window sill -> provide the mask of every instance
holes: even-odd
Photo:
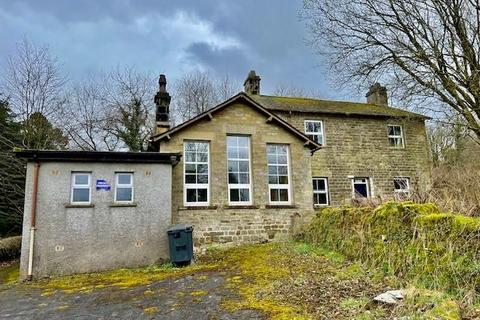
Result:
[[[330,204],[315,204],[314,207],[314,209],[320,209],[328,207],[330,207]]]
[[[64,204],[65,208],[94,208],[94,204]]]
[[[135,207],[138,205],[135,203],[113,203],[108,206],[112,207]]]
[[[227,205],[222,208],[226,209],[258,209],[261,207],[254,205]]]
[[[268,209],[295,209],[299,207],[295,205],[287,205],[277,204],[279,205],[272,204],[268,204],[270,205],[265,205],[265,208]]]
[[[217,209],[217,205],[213,205],[211,206],[189,206],[179,207],[179,210],[215,210]]]

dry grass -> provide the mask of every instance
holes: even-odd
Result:
[[[5,239],[0,239],[0,261],[4,261],[9,260],[16,258],[20,256],[21,242],[21,236],[13,236],[15,237],[3,238]]]

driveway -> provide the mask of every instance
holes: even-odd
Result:
[[[225,285],[227,276],[227,272],[217,271],[205,271],[192,273],[173,279],[171,278],[145,285],[136,286],[128,288],[114,287],[108,287],[87,292],[73,293],[67,293],[60,291],[54,293],[29,286],[14,286],[0,291],[0,319],[140,319],[190,319],[194,320],[211,319],[265,319],[264,315],[257,311],[249,310],[241,310],[229,312],[221,307],[222,299],[228,298],[235,299],[234,288]]]

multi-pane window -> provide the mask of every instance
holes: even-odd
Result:
[[[115,173],[115,202],[133,202],[134,187],[133,184],[133,173]]]
[[[315,178],[317,177],[313,178],[313,190],[314,204],[317,205],[328,205],[329,203],[328,190],[328,182],[327,178]]]
[[[184,146],[184,201],[186,205],[207,205],[209,202],[209,143],[204,141],[185,141]]]
[[[251,191],[250,156],[250,138],[246,136],[227,136],[227,150],[228,172],[228,184],[229,204],[251,204]]]
[[[323,123],[322,121],[314,120],[307,120],[304,122],[305,130],[305,134],[311,139],[321,145],[324,145]]]
[[[72,174],[71,195],[71,204],[91,204],[91,173],[87,172],[77,172]]]
[[[353,193],[353,197],[356,198],[366,198],[370,197],[370,183],[369,178],[354,178],[352,181]]]
[[[399,148],[403,148],[404,146],[404,142],[402,126],[398,125],[388,125],[388,135],[389,145],[392,147]]]
[[[395,177],[394,180],[394,192],[401,195],[406,196],[408,196],[410,192],[410,179],[406,177]]]
[[[267,147],[268,171],[269,193],[269,201],[273,204],[290,204],[290,197],[291,199],[290,190],[289,163],[289,152],[288,145],[274,144],[268,144]]]

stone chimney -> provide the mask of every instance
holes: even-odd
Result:
[[[261,78],[257,75],[256,74],[254,70],[251,70],[248,74],[248,75],[244,83],[244,91],[249,94],[253,94],[257,95],[260,94],[260,82]]]
[[[170,128],[169,109],[171,98],[169,94],[166,90],[166,85],[167,83],[165,75],[161,74],[159,78],[159,89],[154,98],[154,101],[156,105],[156,115],[155,134],[160,134],[165,132],[169,130]]]
[[[382,86],[378,83],[376,83],[370,87],[368,93],[366,94],[367,102],[367,103],[385,106],[388,106],[388,98],[387,91],[386,87]]]

